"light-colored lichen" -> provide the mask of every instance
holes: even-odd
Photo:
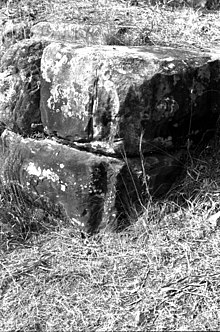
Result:
[[[38,177],[40,180],[45,179],[51,180],[53,182],[59,182],[59,177],[53,170],[49,169],[44,169],[39,166],[36,166],[34,162],[29,162],[29,163],[25,168],[25,169],[29,175],[33,175]]]

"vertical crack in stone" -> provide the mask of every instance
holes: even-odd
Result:
[[[93,129],[94,123],[94,113],[95,115],[98,107],[98,81],[99,79],[97,75],[97,70],[96,72],[96,77],[93,83],[93,88],[92,93],[90,97],[90,103],[88,111],[89,118],[87,128],[86,128],[88,136],[88,140],[91,141],[93,140],[94,132],[94,127]]]

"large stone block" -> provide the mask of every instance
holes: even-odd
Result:
[[[40,141],[29,138],[24,138],[5,129],[1,137],[1,158],[0,167],[2,180],[6,183],[16,183],[27,189],[37,198],[41,197],[49,200],[50,203],[59,204],[63,209],[68,217],[78,226],[89,233],[93,233],[105,228],[116,229],[123,228],[130,223],[135,210],[137,218],[138,209],[140,204],[138,194],[140,184],[136,175],[129,170],[125,162],[118,159],[97,155],[62,145],[52,140],[46,139]]]
[[[220,75],[219,60],[214,61],[210,55],[168,48],[156,47],[121,47],[101,46],[85,47],[68,44],[53,43],[44,49],[41,65],[42,77],[41,100],[41,109],[42,121],[46,131],[50,134],[54,134],[67,140],[82,143],[104,141],[114,148],[114,143],[121,140],[120,150],[131,156],[138,156],[140,144],[143,153],[177,150],[199,142],[207,135],[214,131],[216,120],[219,116],[220,98]]]

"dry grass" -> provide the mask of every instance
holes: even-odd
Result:
[[[220,331],[220,224],[217,218],[213,220],[208,217],[219,211],[220,187],[220,176],[218,143],[206,148],[202,155],[189,159],[183,184],[164,201],[150,203],[137,223],[125,231],[118,234],[104,234],[88,239],[83,239],[80,232],[74,229],[71,224],[54,217],[52,211],[48,211],[48,215],[42,215],[42,210],[38,208],[39,215],[33,212],[30,208],[5,200],[5,192],[1,194],[0,236],[0,332],[68,332],[85,330],[102,331],[144,331],[148,330],[191,331]],[[119,27],[128,26],[128,36],[118,42],[140,44],[145,31],[153,44],[198,49],[212,48],[218,44],[220,27],[219,12],[211,12],[207,13],[187,7],[175,9],[160,5],[148,6],[142,0],[139,7],[130,6],[124,1],[35,1],[31,2],[33,10],[38,5],[36,20],[42,20],[94,24],[104,24],[109,34],[103,34],[102,44],[106,44],[107,37],[116,35]],[[29,12],[22,7],[27,5],[27,0],[20,0],[20,20],[32,22]],[[36,228],[26,227],[31,223]]]
[[[129,331],[138,330],[142,331],[151,330],[219,330],[219,285],[220,281],[219,248],[219,229],[215,228],[208,224],[203,216],[197,213],[179,209],[175,214],[162,218],[157,214],[150,220],[140,220],[133,230],[124,234],[105,235],[99,239],[91,239],[87,241],[82,241],[79,235],[70,229],[62,229],[58,232],[52,232],[33,241],[29,247],[20,248],[4,254],[1,260],[1,309],[2,321],[0,327],[2,331],[67,331],[90,330],[103,331],[112,330]]]
[[[220,28],[220,11],[208,11],[198,8],[192,8],[183,1],[176,2],[184,5],[176,7],[162,5],[159,1],[154,1],[154,5],[148,5],[148,0],[138,0],[138,6],[132,6],[132,1],[121,0],[114,0],[110,1],[104,0],[67,0],[52,1],[48,0],[34,0],[30,2],[29,0],[15,0],[3,7],[0,12],[0,19],[5,22],[11,21],[16,22],[26,22],[29,26],[39,22],[70,23],[80,25],[83,29],[89,26],[95,33],[101,29],[99,44],[138,45],[149,45],[149,44],[187,48],[192,50],[206,50],[212,48],[218,47],[220,38],[219,36]],[[4,25],[2,29],[4,32]]]
[[[185,205],[179,205],[174,193],[164,201],[151,202],[137,222],[125,231],[117,234],[101,234],[91,238],[82,238],[81,234],[67,223],[58,222],[42,232],[29,234],[28,238],[16,243],[10,238],[1,252],[0,287],[0,331],[9,332],[63,332],[87,330],[102,331],[144,331],[148,330],[191,331],[220,331],[220,300],[220,221],[208,218],[219,211],[220,186],[219,179],[219,168],[220,152],[210,144],[197,159],[193,158],[187,168],[187,175],[183,181],[184,193],[179,186],[178,196],[184,195]]]

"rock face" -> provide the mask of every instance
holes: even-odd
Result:
[[[85,44],[99,44],[102,39],[103,32],[108,29],[104,26],[97,26],[85,24],[80,23],[82,24],[60,23],[40,22],[36,24],[31,28],[31,32],[34,38],[43,40],[54,41],[60,42],[60,41],[64,42],[80,44],[84,45]]]
[[[15,23],[11,21],[13,20],[9,20],[4,27],[4,30],[2,36],[2,42],[4,46],[4,47],[8,48],[9,46],[14,44],[18,41],[25,39],[29,39],[30,38],[32,34],[29,25],[23,22],[21,23]]]
[[[209,62],[210,57],[192,53],[166,48],[143,47],[138,48],[116,47],[79,47],[54,43],[46,47],[43,54],[41,67],[42,71],[41,104],[42,121],[45,129],[49,134],[54,134],[65,139],[78,142],[105,141],[112,147],[117,139],[122,139],[122,149],[130,156],[136,156],[140,154],[139,145],[143,154],[155,151],[163,151],[183,148],[188,144],[188,140],[198,142],[208,130],[212,130],[218,117],[218,106],[220,102],[220,94],[216,91],[220,88],[219,61]]]
[[[166,5],[177,7],[179,6],[183,6],[185,5],[199,9],[203,9],[216,10],[220,8],[220,5],[218,0],[172,0],[168,1],[160,0],[161,3],[166,3]],[[155,0],[150,0],[151,4],[157,5],[156,4]]]
[[[198,147],[201,143],[205,143],[214,132],[220,109],[220,67],[219,56],[196,53],[168,48],[147,47],[94,46],[86,47],[76,44],[42,41],[33,38],[19,42],[8,48],[1,60],[0,75],[0,89],[1,155],[0,168],[2,181],[9,182],[14,181],[30,191],[34,196],[41,197],[61,206],[67,217],[91,234],[106,229],[122,229],[138,216],[150,195],[161,198],[172,186],[184,167],[185,156],[187,151]],[[33,133],[39,133],[38,138],[30,137]]]
[[[2,135],[1,142],[1,156],[7,161],[1,169],[4,180],[20,184],[29,191],[31,191],[38,197],[46,197],[53,203],[60,204],[68,217],[78,226],[85,230],[89,233],[93,233],[106,228],[114,219],[121,220],[131,208],[133,204],[138,204],[137,193],[140,186],[137,176],[129,171],[125,162],[115,158],[100,156],[85,151],[81,151],[58,143],[52,140],[46,139],[38,141],[30,138],[25,139],[20,136],[9,131],[5,130]],[[115,223],[114,227],[118,227]]]
[[[40,65],[43,49],[47,44],[37,41],[29,40],[25,40],[17,43],[8,48],[1,59],[0,74],[0,121],[6,123],[8,127],[13,130],[27,135],[33,133],[33,124],[37,124],[41,122],[40,105],[40,88],[41,82]]]

